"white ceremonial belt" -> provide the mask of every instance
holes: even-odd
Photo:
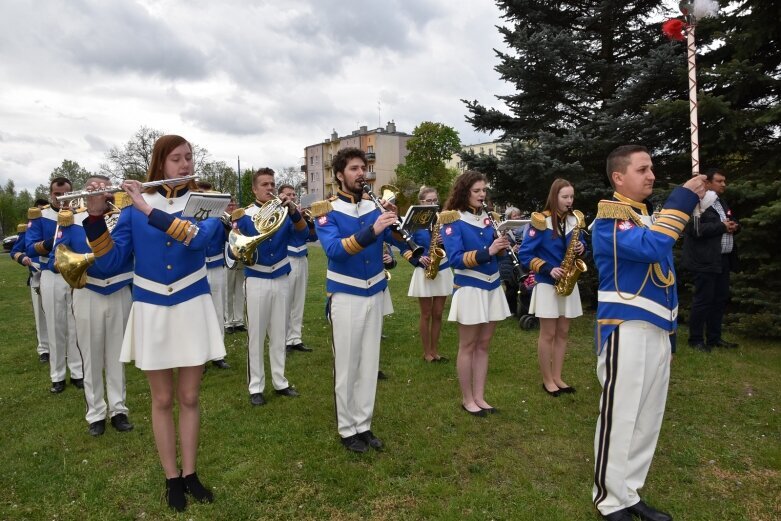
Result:
[[[220,254],[208,257],[207,256],[205,260],[207,264],[208,263],[224,259],[224,253],[220,253]]]
[[[627,297],[623,297],[614,291],[598,291],[598,301],[600,302],[621,304],[643,309],[657,316],[666,320],[676,320],[678,312],[678,305],[672,310],[650,299],[640,296],[632,298],[630,293]]]
[[[49,257],[43,256],[39,256],[39,262],[42,264],[47,264],[49,261]]]
[[[478,271],[469,269],[454,269],[455,274],[474,278],[488,283],[492,283],[499,279],[500,275],[498,272],[491,275],[488,275]]]
[[[105,279],[101,279],[89,276],[87,277],[86,282],[89,284],[102,287],[107,287],[113,284],[121,282],[132,279],[134,276],[133,271],[128,272],[119,274],[113,277],[110,277]]]
[[[289,260],[290,259],[286,258],[281,261],[273,265],[269,266],[257,264],[250,266],[244,266],[247,268],[257,272],[266,273],[272,273],[287,264],[289,264]]]
[[[140,276],[136,274],[133,277],[133,284],[145,290],[162,295],[169,295],[183,290],[204,278],[207,274],[207,270],[204,264],[200,269],[182,278],[177,280],[170,284],[162,284]]]
[[[370,288],[372,286],[385,279],[385,271],[383,270],[376,275],[368,279],[362,279],[341,274],[328,270],[327,271],[327,279],[332,281],[351,286],[364,289]]]
[[[298,246],[294,246],[288,245],[287,248],[289,252],[300,253],[298,252],[306,251],[307,249],[307,245]]]

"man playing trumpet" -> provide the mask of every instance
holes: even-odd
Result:
[[[255,407],[267,403],[264,396],[265,382],[263,347],[267,333],[269,338],[269,359],[271,368],[272,384],[276,394],[293,398],[299,394],[289,383],[284,374],[285,366],[289,290],[288,275],[291,270],[287,247],[292,236],[304,238],[308,235],[307,224],[294,204],[285,194],[278,199],[280,205],[273,215],[284,220],[276,231],[257,245],[253,256],[254,264],[246,265],[244,271],[246,279],[246,304],[248,335],[248,366],[250,403]],[[243,235],[249,237],[260,235],[263,224],[256,216],[257,226],[253,220],[253,216],[269,209],[265,204],[275,199],[274,171],[269,168],[262,168],[253,174],[252,188],[257,200],[245,210],[244,216],[235,216],[233,227]],[[283,214],[285,207],[288,213]]]
[[[124,364],[119,360],[124,334],[132,303],[130,286],[133,276],[133,256],[127,256],[120,265],[108,270],[86,260],[84,254],[92,254],[83,226],[84,221],[88,216],[87,212],[79,212],[74,217],[72,226],[61,226],[62,237],[58,242],[56,256],[57,262],[56,267],[73,287],[72,300],[76,327],[77,345],[83,361],[85,398],[87,406],[86,419],[89,425],[88,434],[98,437],[104,433],[107,414],[113,427],[121,433],[134,429],[127,416],[128,409],[125,403],[126,387]],[[110,202],[113,198],[109,196],[104,217],[108,216],[107,223],[110,231],[119,216],[119,211]],[[87,179],[87,184],[92,182],[110,184],[109,178],[101,175],[95,175]],[[86,265],[86,280],[79,283],[79,272],[83,272]],[[65,262],[70,256],[79,262]],[[106,389],[105,396],[103,375],[104,369]],[[108,397],[108,407],[104,398]]]

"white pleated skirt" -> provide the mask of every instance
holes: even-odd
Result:
[[[221,329],[210,294],[204,294],[174,306],[164,306],[141,302],[133,302],[126,328],[119,360],[126,363],[133,361],[140,370],[156,370],[204,365],[207,361],[223,359],[226,355]]]
[[[386,288],[384,291],[383,302],[383,316],[393,314],[394,310],[390,293],[390,289]]]
[[[501,286],[491,290],[486,290],[467,286],[456,289],[452,299],[448,320],[465,325],[473,325],[503,320],[511,315],[507,301]]]
[[[408,292],[408,296],[420,298],[451,295],[453,291],[453,275],[450,268],[446,268],[438,272],[437,276],[434,280],[430,280],[425,277],[425,270],[422,268],[415,268],[412,275]]]
[[[583,315],[578,286],[576,284],[571,295],[564,297],[557,294],[553,285],[545,283],[538,283],[533,290],[530,303],[529,312],[539,318],[558,318],[560,317],[575,318]]]

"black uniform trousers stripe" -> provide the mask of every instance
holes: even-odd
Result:
[[[594,501],[596,507],[608,496],[605,480],[608,462],[610,435],[611,435],[612,419],[618,362],[619,328],[616,328],[608,339],[605,349],[605,362],[606,374],[602,392],[600,419],[600,430],[598,450],[596,455],[594,480],[597,491]]]

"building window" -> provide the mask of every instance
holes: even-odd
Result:
[[[484,154],[484,147],[480,147],[480,154]]]
[[[374,164],[372,163],[371,162],[368,166],[368,172],[374,172]]]
[[[493,156],[494,154],[494,150],[491,148],[488,149],[488,154],[489,156]]]
[[[374,153],[374,149],[373,146],[368,146],[367,149],[367,153]]]
[[[310,165],[314,165],[314,156],[310,156]]]

